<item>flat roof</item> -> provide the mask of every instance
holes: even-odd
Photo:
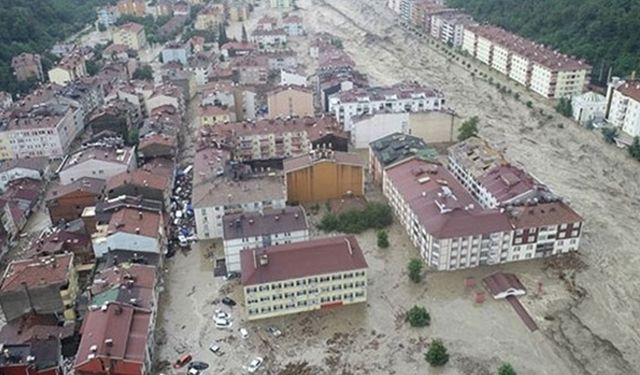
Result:
[[[318,275],[366,269],[368,265],[355,236],[350,236],[339,236],[275,246],[264,249],[242,250],[241,255],[241,262],[242,284],[246,286],[300,278]],[[266,255],[268,264],[262,265],[261,260]]]
[[[120,148],[100,146],[89,147],[76,152],[70,155],[62,166],[60,170],[61,171],[71,168],[76,165],[91,160],[97,160],[125,165],[129,164],[130,159],[133,155],[133,147],[126,147]]]
[[[299,231],[308,229],[308,226],[304,209],[300,206],[288,207],[281,209],[266,209],[261,212],[223,215],[223,236],[224,240],[228,240],[289,232]]]

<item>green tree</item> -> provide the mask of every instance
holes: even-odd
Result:
[[[221,46],[229,42],[229,38],[227,36],[226,32],[226,28],[224,24],[222,22],[219,26],[218,35],[218,40],[219,46]]]
[[[517,375],[516,371],[513,368],[510,363],[503,363],[498,369],[497,375]]]
[[[242,26],[242,37],[241,41],[246,43],[248,41],[248,37],[246,29],[244,23]]]
[[[89,76],[93,76],[97,74],[100,70],[100,66],[96,61],[92,60],[88,60],[86,63],[86,69],[87,73]]]
[[[555,107],[556,112],[560,113],[561,114],[566,117],[571,117],[572,115],[572,107],[571,100],[563,97],[562,99],[561,97]]]
[[[390,244],[389,245],[388,235],[386,231],[384,230],[379,230],[376,232],[377,238],[377,246],[381,248],[388,248]]]
[[[615,142],[615,138],[616,138],[618,134],[618,130],[615,128],[602,128],[602,130],[601,131],[606,142],[611,144]]]
[[[417,259],[414,259],[410,260],[407,267],[409,279],[415,283],[419,283],[420,282],[422,278],[422,273],[423,263],[421,260]]]
[[[635,159],[639,161],[640,161],[640,137],[636,136],[634,139],[632,144],[628,149],[629,154]]]
[[[533,103],[530,101],[528,101],[527,100],[526,105],[528,108],[532,108],[533,107]]]
[[[433,339],[427,353],[425,353],[425,360],[432,366],[436,367],[443,366],[447,363],[449,359],[449,355],[446,348],[443,343],[440,339]]]
[[[144,65],[138,68],[134,72],[132,76],[133,79],[146,80],[153,80],[153,70],[151,66],[149,65]]]
[[[413,327],[424,327],[430,325],[430,315],[427,311],[425,307],[415,305],[406,313],[405,320]]]
[[[458,139],[459,141],[463,141],[469,138],[477,135],[478,131],[479,118],[477,116],[473,116],[462,123],[459,130]]]

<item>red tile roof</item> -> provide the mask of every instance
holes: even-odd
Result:
[[[25,285],[31,288],[56,284],[66,284],[73,259],[73,254],[64,254],[41,258],[14,261],[10,263],[4,276],[0,287],[0,291],[5,292],[16,290],[21,288]]]
[[[301,278],[310,276],[364,269],[368,267],[366,260],[355,236],[337,236],[289,244],[274,246],[267,249],[253,250],[242,250],[241,256],[242,284],[245,286]],[[266,254],[269,262],[265,265],[261,265],[260,258]]]
[[[620,93],[635,100],[636,101],[640,102],[640,81],[627,81],[620,85],[617,89]]]
[[[0,342],[8,344],[21,344],[26,343],[34,339],[46,339],[50,337],[55,337],[63,339],[73,336],[75,324],[67,324],[63,326],[58,326],[58,319],[54,315],[28,314],[7,323],[0,331]]]
[[[139,168],[131,171],[126,171],[111,177],[107,181],[106,187],[108,191],[115,189],[122,186],[129,185],[149,188],[164,191],[168,189],[170,182],[167,176],[154,173],[150,171]]]
[[[499,165],[478,178],[478,182],[487,189],[487,191],[497,199],[498,203],[508,201],[534,189],[536,185],[542,185],[523,169],[508,164],[506,165]]]
[[[511,212],[512,218],[512,222],[515,228],[532,228],[544,226],[557,225],[568,223],[578,223],[583,221],[583,218],[564,202],[557,201],[548,203],[541,203],[531,206],[522,206],[513,208]]]
[[[135,363],[144,363],[146,355],[147,338],[149,334],[151,317],[149,312],[144,311],[112,302],[105,310],[100,309],[89,311],[85,318],[81,331],[82,336],[76,356],[75,369],[80,371],[91,362],[91,354],[103,358],[110,358],[116,361],[115,366],[120,365],[116,362],[124,360]]]
[[[105,186],[105,182],[104,180],[88,177],[83,177],[66,185],[54,184],[47,192],[45,200],[47,201],[54,200],[74,192],[87,192],[99,196],[103,191]]]
[[[160,214],[147,211],[143,212],[130,208],[123,208],[113,214],[110,220],[108,228],[108,233],[111,234],[119,232],[124,232],[148,237],[157,238],[160,236],[159,230],[162,223]]]
[[[120,26],[119,29],[122,30],[129,31],[133,32],[138,33],[143,30],[144,30],[144,26],[140,24],[132,22],[130,22]]]

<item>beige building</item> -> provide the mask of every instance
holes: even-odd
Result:
[[[130,22],[119,27],[113,31],[113,43],[126,46],[132,50],[138,51],[145,48],[147,44],[145,31],[144,30],[144,26],[139,24]]]
[[[194,26],[195,30],[206,30],[217,31],[220,24],[224,22],[225,13],[223,4],[214,4],[209,7],[201,11],[197,14]]]
[[[249,320],[254,320],[310,311],[333,308],[358,303],[364,303],[367,299],[367,262],[355,236],[339,236],[270,247],[266,249],[245,250],[241,252],[241,270],[246,310]]]
[[[218,124],[228,123],[235,120],[235,114],[227,108],[220,107],[222,106],[207,105],[200,108],[200,126],[212,126]]]
[[[146,11],[146,6],[144,0],[120,0],[117,4],[118,13],[123,14],[132,15],[140,17],[144,16]]]
[[[313,94],[311,89],[299,86],[290,85],[288,86],[280,86],[268,93],[267,98],[269,118],[285,117],[290,116],[313,116],[314,112],[313,99]]]
[[[64,86],[77,79],[88,75],[86,69],[85,60],[83,56],[79,54],[73,54],[64,57],[58,64],[58,65],[48,71],[49,82],[59,85]]]

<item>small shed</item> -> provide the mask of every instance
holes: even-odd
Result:
[[[485,286],[495,299],[503,299],[509,296],[521,296],[526,294],[526,289],[515,275],[511,273],[505,273],[498,271],[484,278],[483,282]]]

